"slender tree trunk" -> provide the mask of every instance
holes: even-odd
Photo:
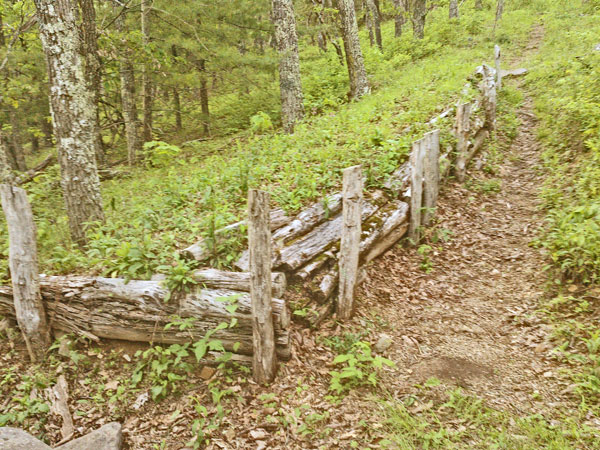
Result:
[[[339,44],[337,40],[337,39],[333,40],[331,42],[335,49],[338,57],[338,59],[341,65],[344,66],[344,55],[340,45]]]
[[[275,37],[280,60],[279,61],[280,91],[282,107],[282,119],[285,132],[293,133],[295,123],[303,118],[304,112],[303,99],[301,83],[297,31],[292,0],[272,0],[272,19],[275,29]]]
[[[119,56],[119,69],[121,89],[121,99],[127,146],[128,162],[129,165],[135,165],[138,159],[138,152],[140,148],[140,142],[138,130],[139,126],[138,114],[135,97],[135,75],[132,63],[132,55],[127,43],[125,35],[127,32],[124,16],[124,12],[118,15],[115,23],[117,30],[121,35],[122,51]]]
[[[8,145],[11,158],[14,162],[13,169],[20,171],[26,171],[27,167],[24,155],[24,149],[20,131],[22,127],[18,120],[17,111],[10,105],[7,106],[11,128],[10,137]]]
[[[153,99],[153,87],[151,77],[151,64],[147,55],[143,66],[142,81],[143,113],[143,142],[147,142],[152,141],[153,117],[152,113]],[[142,40],[145,50],[149,52],[150,36],[150,14],[151,0],[141,0],[141,24]]]
[[[407,9],[406,0],[393,0],[395,11],[394,22],[395,20],[395,37],[397,38],[401,37],[403,27],[406,21],[406,16],[405,16]]]
[[[89,87],[93,94],[94,98],[93,106],[95,118],[95,151],[97,164],[102,166],[105,162],[105,151],[101,133],[98,107],[101,97],[102,64],[99,57],[98,49],[96,23],[96,14],[93,0],[78,0],[81,13],[81,24],[80,29],[83,46],[82,53],[85,59],[86,77]]]
[[[367,0],[367,7],[369,11],[375,36],[375,41],[379,49],[383,52],[381,29],[381,20],[379,10],[374,0]]]
[[[13,291],[13,298],[17,321],[23,335],[32,362],[38,362],[43,360],[46,351],[50,345],[50,329],[48,324],[39,286],[39,277],[37,256],[36,229],[31,208],[25,191],[17,187],[12,186],[13,178],[8,167],[3,138],[0,135],[0,200],[5,214],[9,235],[9,262]]]
[[[413,34],[416,39],[424,39],[424,34],[425,22],[427,13],[426,0],[412,0],[412,7],[413,9],[412,14],[412,18]]]
[[[373,21],[371,11],[368,5],[368,0],[363,0],[362,8],[364,11],[365,26],[367,27],[369,34],[369,39],[370,45],[372,48],[375,44],[375,37]]]
[[[182,128],[181,101],[180,100],[179,90],[175,85],[172,89],[173,97],[173,103],[175,119],[175,126],[177,131],[181,130]],[[172,55],[175,60],[178,56],[177,49],[175,45],[172,45],[171,50]]]
[[[497,4],[496,17],[495,16],[494,30],[494,32],[496,28],[498,23],[502,18],[504,7],[504,0],[498,0]]]
[[[85,79],[85,63],[80,54],[81,44],[76,21],[76,5],[74,0],[35,0],[42,46],[46,56],[50,89],[51,108],[61,170],[61,186],[63,191],[72,239],[80,245],[86,243],[86,224],[104,220],[100,187],[95,157],[95,111],[93,106],[94,98]]]
[[[345,51],[350,83],[350,99],[357,99],[370,92],[370,89],[368,81],[358,34],[358,28],[355,11],[354,0],[338,0],[338,6],[341,24],[341,28]]]
[[[459,17],[458,0],[451,0],[449,6],[449,18],[451,19],[456,18],[458,19]]]
[[[204,135],[209,135],[210,131],[210,115],[209,104],[208,83],[206,75],[206,64],[204,59],[200,59],[198,63],[198,69],[200,73],[200,94],[201,108],[203,129]]]
[[[475,0],[475,9],[478,10],[482,10],[483,8],[483,1],[481,0]]]
[[[40,128],[42,132],[44,135],[44,144],[50,148],[53,144],[53,129],[51,121],[48,120],[46,115],[46,117],[43,117],[40,123]],[[46,95],[46,99],[47,101],[47,97]]]

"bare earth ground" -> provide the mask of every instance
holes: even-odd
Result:
[[[66,372],[70,388],[71,404],[78,436],[113,419],[123,421],[127,449],[182,448],[191,437],[191,422],[203,416],[193,410],[197,400],[208,408],[207,421],[217,412],[210,389],[230,390],[221,403],[227,411],[207,448],[251,449],[347,449],[356,440],[361,447],[376,448],[383,433],[382,418],[367,391],[354,390],[335,405],[326,399],[334,354],[324,339],[350,332],[374,343],[385,333],[394,341],[384,355],[397,363],[397,368],[386,372],[382,381],[386,391],[398,399],[411,392],[414,385],[434,377],[485,399],[490,406],[522,415],[540,413],[547,417],[574,407],[569,382],[561,377],[557,363],[550,358],[549,328],[534,313],[544,295],[547,276],[541,271],[546,262],[540,252],[529,245],[542,224],[543,213],[537,209],[537,192],[542,183],[531,100],[527,98],[518,113],[521,124],[519,135],[492,174],[474,172],[466,187],[450,182],[441,195],[436,226],[427,233],[449,239],[430,242],[429,273],[423,267],[424,257],[415,250],[398,246],[373,264],[359,293],[357,317],[347,326],[330,319],[316,332],[298,327],[293,330],[294,356],[283,368],[273,386],[259,389],[242,374],[220,375],[191,373],[187,379],[190,384],[160,403],[149,401],[136,410],[133,405],[148,385],[112,403],[108,401],[119,385],[126,386],[134,365],[130,360],[136,348],[108,347],[79,349],[89,363],[75,366],[66,359],[50,369],[50,373]],[[0,340],[0,366],[14,366],[19,374],[28,367],[18,338]],[[39,429],[53,445],[59,441],[60,419],[52,415]],[[541,39],[541,29],[535,29],[528,52],[533,52]],[[500,192],[480,192],[496,182],[501,181]]]

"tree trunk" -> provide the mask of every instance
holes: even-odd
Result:
[[[502,19],[504,7],[504,0],[498,0],[494,26],[494,32],[496,28],[498,23],[498,22]]]
[[[395,11],[394,22],[395,20],[395,37],[397,38],[401,37],[402,33],[403,26],[407,20],[405,15],[407,10],[406,0],[393,0]]]
[[[381,29],[381,19],[380,15],[379,10],[374,0],[366,0],[367,4],[367,8],[370,14],[371,19],[374,32],[375,36],[375,41],[379,49],[383,52]]]
[[[249,191],[248,204],[248,239],[250,254],[250,285],[252,308],[253,338],[253,370],[254,380],[260,384],[267,384],[275,378],[277,366],[277,359],[275,351],[275,333],[272,315],[272,299],[271,248],[271,238],[269,214],[270,197],[268,193],[254,189]]]
[[[280,95],[281,94],[283,128],[288,133],[293,133],[295,123],[303,118],[304,113],[303,98],[302,93],[296,24],[292,0],[272,0],[272,19],[275,29],[275,37],[279,54]]]
[[[425,150],[425,139],[421,139],[413,143],[412,152],[410,156],[411,174],[411,193],[410,212],[409,235],[412,245],[418,245],[422,232],[421,226],[423,191],[423,178]]]
[[[412,18],[413,34],[416,39],[424,39],[424,34],[425,24],[427,12],[426,0],[412,0]]]
[[[459,17],[458,0],[451,0],[449,6],[449,18],[451,19],[455,18],[458,19]]]
[[[32,362],[43,361],[45,352],[50,344],[50,333],[40,292],[37,255],[36,229],[31,208],[25,191],[17,187],[12,186],[14,179],[11,173],[6,156],[3,136],[0,135],[0,196],[1,204],[5,214],[9,236],[9,265],[12,281],[14,306],[16,318],[23,335]]]
[[[82,54],[85,59],[86,78],[90,89],[94,97],[93,105],[95,118],[95,152],[97,164],[102,166],[105,162],[105,151],[100,128],[99,113],[98,105],[100,104],[101,96],[102,63],[99,58],[97,38],[96,21],[96,13],[93,0],[78,0],[81,13],[81,24],[80,29],[82,44]]]
[[[475,0],[475,9],[478,10],[482,10],[483,8],[483,0]]]
[[[143,142],[147,142],[152,141],[153,119],[152,109],[153,103],[153,88],[151,76],[151,64],[149,55],[145,55],[145,61],[143,65],[142,80],[143,114]],[[150,35],[149,37],[150,27],[150,7],[152,0],[141,0],[141,25],[142,41],[145,51],[149,53]]]
[[[11,129],[7,148],[10,165],[15,170],[22,171],[26,171],[27,169],[22,142],[20,130],[22,128],[19,122],[16,110],[12,105],[6,105],[6,109],[8,110],[9,118]]]
[[[179,89],[175,85],[172,89],[173,97],[173,104],[175,119],[175,127],[177,131],[181,130],[182,128],[181,101],[180,103]],[[172,44],[171,48],[171,52],[174,59],[176,59],[178,55],[176,46]]]
[[[73,0],[35,0],[41,39],[47,62],[51,104],[55,135],[57,140],[59,160],[61,168],[61,185],[66,205],[72,239],[82,246],[86,241],[86,224],[104,220],[100,187],[95,157],[95,114],[93,93],[89,89],[85,77],[85,64],[80,55],[81,44],[76,23],[76,6]]]
[[[117,29],[121,36],[122,51],[119,56],[119,67],[121,99],[127,146],[128,162],[129,165],[135,165],[138,159],[138,152],[140,148],[139,130],[139,123],[135,95],[135,75],[132,63],[132,55],[127,43],[125,35],[127,31],[124,18],[125,10],[117,16],[115,24]]]
[[[4,32],[3,19],[2,13],[0,11],[0,47],[4,47],[6,44]]]
[[[341,25],[341,30],[343,38],[350,83],[350,91],[349,100],[357,99],[370,92],[370,88],[367,78],[363,57],[358,34],[358,28],[355,11],[354,0],[338,0],[338,6]]]
[[[204,135],[210,135],[210,115],[209,102],[208,83],[206,73],[206,63],[204,59],[200,59],[197,66],[200,73],[200,97],[202,118],[203,130]]]

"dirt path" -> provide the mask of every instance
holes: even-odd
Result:
[[[486,399],[490,405],[521,414],[543,412],[563,404],[562,383],[549,353],[552,347],[546,340],[551,330],[533,315],[544,293],[547,276],[541,269],[546,264],[540,252],[529,245],[542,225],[543,214],[538,208],[537,197],[544,176],[539,169],[539,148],[535,136],[536,123],[530,98],[526,97],[518,113],[521,124],[518,135],[494,174],[473,171],[469,189],[457,184],[447,185],[440,202],[436,234],[449,240],[428,243],[432,247],[427,262],[417,251],[398,248],[374,264],[361,292],[371,308],[387,319],[395,345],[390,356],[406,369],[398,372],[398,384],[408,387],[434,377],[465,388]],[[536,28],[526,52],[535,51],[542,34]],[[426,273],[428,263],[432,268]]]

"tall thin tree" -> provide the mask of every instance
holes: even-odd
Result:
[[[50,100],[55,134],[57,142],[59,163],[61,168],[61,185],[65,201],[71,235],[73,240],[82,246],[86,241],[86,224],[104,220],[99,180],[95,157],[96,153],[94,97],[85,78],[85,62],[79,51],[83,48],[76,21],[77,7],[75,0],[35,0],[40,36],[47,63],[48,76],[50,87]]]
[[[141,0],[141,25],[142,41],[145,52],[148,52],[144,59],[142,78],[143,117],[143,141],[146,142],[152,141],[153,119],[153,89],[151,64],[149,60],[150,40],[150,15],[152,0]]]
[[[375,0],[366,0],[366,4],[372,23],[374,33],[375,41],[379,49],[383,51],[381,28],[381,19],[379,9],[376,4]]]
[[[295,123],[303,117],[304,113],[303,99],[301,83],[298,43],[295,18],[292,0],[272,0],[272,19],[275,29],[275,36],[279,59],[280,90],[282,107],[282,118],[284,130],[288,133],[293,133]]]
[[[406,15],[408,8],[407,4],[407,0],[393,0],[394,8],[395,37],[401,37],[402,33],[403,27],[406,21]]]
[[[451,19],[455,18],[459,18],[458,0],[450,0],[449,9],[449,18]]]
[[[497,4],[495,20],[494,27],[494,32],[496,28],[498,23],[502,18],[504,9],[504,0],[498,0]]]
[[[426,0],[412,0],[412,18],[413,34],[416,39],[423,39],[424,37],[425,22],[427,13],[427,9]]]
[[[342,36],[343,38],[350,83],[350,99],[357,99],[370,92],[370,87],[368,81],[358,34],[358,28],[355,9],[354,0],[338,0],[338,7],[340,19]]]

